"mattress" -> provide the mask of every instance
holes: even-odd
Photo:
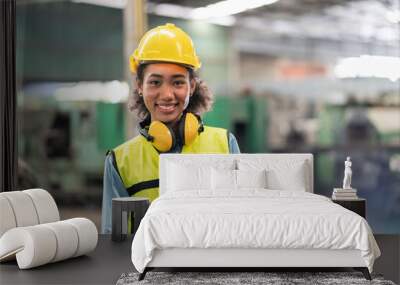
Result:
[[[328,198],[308,192],[258,189],[243,189],[239,191],[221,190],[214,192],[201,191],[197,190],[165,193],[153,202],[141,223],[132,243],[132,261],[137,271],[142,272],[152,259],[156,250],[177,248],[182,249],[293,249],[310,249],[359,250],[366,266],[372,272],[374,260],[379,256],[380,252],[369,226],[364,218],[334,203]]]

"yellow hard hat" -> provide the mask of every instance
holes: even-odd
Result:
[[[200,68],[201,64],[199,59],[196,54],[194,46],[192,41],[188,34],[173,24],[167,23],[167,24],[159,26],[148,31],[141,39],[138,47],[130,57],[130,70],[135,74],[140,63],[148,61],[157,61],[177,63],[187,65],[195,70]]]

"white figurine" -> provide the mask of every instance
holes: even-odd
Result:
[[[351,184],[352,172],[352,168],[351,170],[352,163],[349,156],[347,158],[344,164],[345,164],[344,178],[343,183],[343,189],[352,189]]]

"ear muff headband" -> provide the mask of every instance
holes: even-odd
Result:
[[[145,121],[140,124],[139,132],[160,152],[166,152],[173,148],[176,144],[176,140],[175,135],[173,131],[170,127],[163,123],[159,121],[155,121],[151,123],[149,127],[145,127],[146,121]],[[192,144],[197,137],[204,129],[203,124],[201,119],[198,115],[191,113],[185,113],[182,117],[179,123],[178,129],[179,135],[184,145],[188,145]]]
[[[150,136],[148,133],[148,127],[140,127],[139,129],[139,133],[146,138],[147,141],[152,142],[154,139],[154,137]]]

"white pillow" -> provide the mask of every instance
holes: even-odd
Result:
[[[210,167],[205,167],[189,166],[174,163],[170,163],[168,167],[168,174],[169,174],[167,182],[169,191],[181,191],[197,189],[211,189]]]
[[[297,168],[293,169],[289,172],[285,172],[275,169],[269,170],[267,173],[267,179],[268,183],[267,184],[269,189],[276,190],[304,191],[305,193],[306,189],[306,185],[307,185],[304,173],[304,167],[300,166]]]
[[[211,173],[212,189],[215,190],[236,190],[242,188],[266,188],[266,170],[234,170],[220,169],[212,168]]]
[[[306,191],[307,187],[309,183],[306,175],[307,173],[307,163],[303,160],[273,160],[251,159],[238,159],[238,168],[241,170],[253,170],[266,169],[267,177],[267,189],[279,190],[302,191]]]
[[[173,158],[169,158],[164,162],[166,162],[165,166],[168,170],[170,164],[176,164],[183,165],[186,167],[212,167],[220,169],[236,169],[236,160],[232,158],[227,158],[219,156],[215,156],[202,154],[179,154]]]
[[[260,170],[236,170],[236,175],[237,187],[240,188],[267,188],[267,171],[264,169]]]
[[[226,169],[222,169],[212,168],[211,171],[211,176],[212,186],[211,186],[213,190],[223,189],[228,190],[236,190],[237,186],[236,179],[236,170]]]

